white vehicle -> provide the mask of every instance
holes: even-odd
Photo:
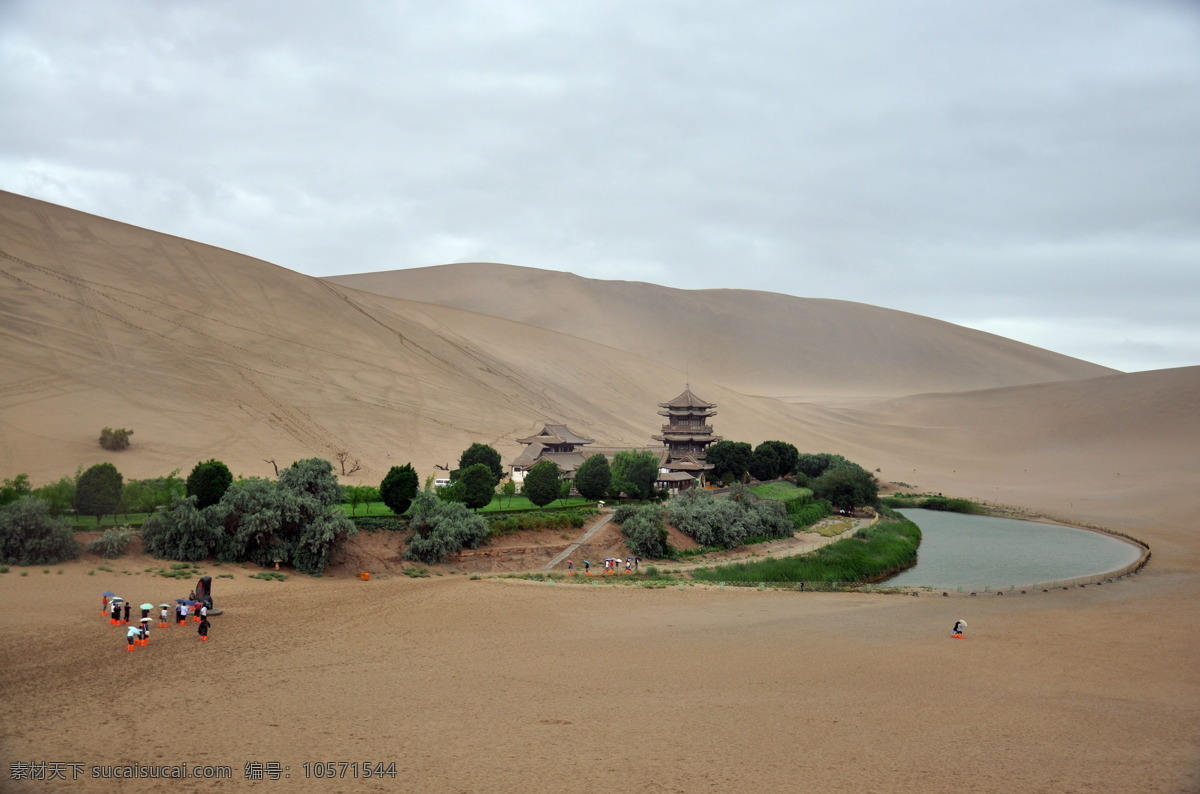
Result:
[[[447,478],[439,478],[434,480],[434,487],[435,489],[449,486],[451,481]]]

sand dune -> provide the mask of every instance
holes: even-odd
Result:
[[[798,298],[780,294],[743,290],[682,290],[636,282],[595,280],[564,273],[489,263],[463,263],[443,266],[330,277],[326,280],[370,291],[486,313],[616,347],[747,393],[804,401],[966,390],[1099,376],[1113,370],[1003,338],[926,317],[848,301]]]
[[[957,599],[757,592],[752,590],[592,588],[384,575],[365,584],[340,571],[322,579],[251,580],[239,565],[218,583],[226,612],[203,648],[192,632],[159,634],[150,648],[127,655],[94,610],[103,588],[152,601],[176,597],[181,584],[145,573],[154,561],[80,562],[0,575],[0,749],[8,761],[230,764],[241,785],[246,761],[290,764],[292,788],[330,790],[593,790],[610,787],[673,791],[1200,791],[1200,667],[1195,663],[1200,622],[1200,534],[1195,530],[1200,461],[1200,367],[1125,375],[926,319],[855,305],[735,292],[684,292],[632,284],[609,285],[512,268],[441,270],[487,281],[494,301],[465,308],[435,305],[454,296],[411,289],[411,301],[317,280],[251,258],[8,194],[0,194],[0,477],[27,471],[37,484],[109,458],[128,476],[152,476],[216,456],[244,474],[268,474],[269,464],[346,449],[365,463],[363,481],[377,481],[392,462],[412,460],[424,474],[475,440],[492,441],[508,455],[539,420],[562,421],[607,444],[645,444],[659,423],[655,404],[678,394],[684,381],[718,406],[717,433],[739,440],[785,439],[808,451],[837,451],[912,487],[1008,503],[1136,535],[1150,542],[1154,557],[1144,573],[1115,585],[1021,597]],[[304,780],[300,765],[316,760],[396,760],[402,777],[394,782]],[[133,447],[113,456],[95,443],[101,426],[134,427]],[[801,318],[777,332],[754,323],[777,308]],[[819,339],[823,358],[793,357],[798,333]],[[945,639],[950,622],[966,615],[973,626],[967,642]],[[705,335],[687,317],[736,331]],[[579,330],[557,327],[571,301]],[[487,314],[511,303],[523,323]],[[117,784],[84,782],[78,790],[116,791]],[[764,368],[759,349],[789,363]],[[45,789],[5,779],[4,790]],[[752,392],[807,399],[791,405]],[[210,783],[187,782],[179,790],[210,790]],[[120,790],[159,790],[143,780]]]

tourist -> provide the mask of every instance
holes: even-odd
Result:
[[[625,558],[625,573],[630,575],[633,562],[633,558]]]
[[[963,620],[960,619],[956,621],[952,630],[952,637],[959,638],[963,638],[963,630],[967,627],[967,623]]]
[[[590,575],[590,561],[584,559],[583,563],[585,572],[585,576]]]
[[[167,604],[160,605],[159,627],[164,628],[169,627],[169,609]]]
[[[126,635],[126,639],[127,651],[134,651],[140,635],[140,629],[131,625],[127,630]]]
[[[121,602],[119,599],[115,599],[111,602],[110,625],[120,625],[121,607]]]
[[[567,563],[569,575],[574,576],[574,563],[572,560],[568,560]]]
[[[125,625],[129,625],[130,616],[131,612],[131,604],[125,601],[124,606],[123,615],[124,613],[123,624]]]
[[[208,632],[210,627],[210,623],[205,615],[200,621],[198,628],[199,639],[202,641],[208,641]]]
[[[177,606],[177,623],[180,627],[186,623],[188,608],[186,603],[180,602]]]
[[[139,626],[139,641],[142,646],[147,646],[148,644],[151,618],[145,617],[141,619]]]

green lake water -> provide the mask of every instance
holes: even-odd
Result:
[[[1132,544],[1092,531],[1012,519],[916,509],[899,511],[919,526],[923,536],[917,565],[885,582],[890,586],[979,589],[1040,583],[1105,573],[1135,562],[1142,551]]]

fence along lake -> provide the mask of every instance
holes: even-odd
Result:
[[[1105,573],[1136,562],[1142,551],[1138,546],[1101,533],[1081,529],[1013,519],[917,509],[906,509],[899,512],[919,526],[923,534],[917,565],[883,583],[890,586],[981,589],[1050,582]]]

